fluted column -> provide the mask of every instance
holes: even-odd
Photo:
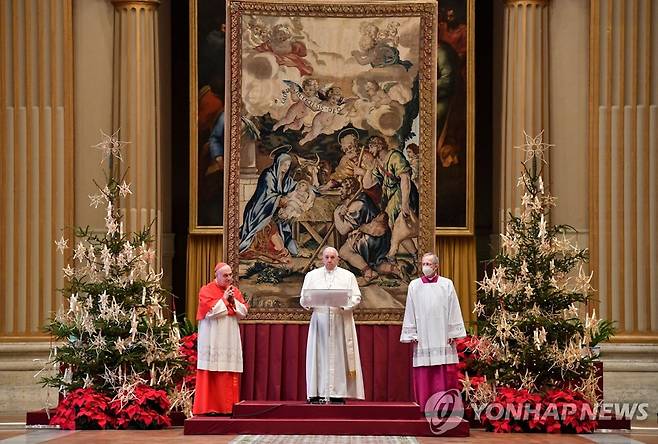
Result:
[[[0,301],[0,340],[43,337],[42,326],[61,302],[57,289],[63,286],[63,257],[56,253],[54,241],[62,236],[70,237],[74,214],[73,185],[73,81],[72,0],[2,0],[0,4]]]
[[[658,94],[656,75],[658,60],[657,42],[658,4],[650,0],[592,0],[590,7],[590,193],[590,213],[592,264],[595,286],[599,291],[600,316],[618,321],[619,332],[616,341],[639,342],[658,342]]]
[[[120,139],[131,143],[123,151],[123,165],[127,170],[126,182],[131,183],[132,195],[128,195],[123,203],[125,214],[124,226],[126,230],[137,231],[155,220],[152,230],[160,264],[162,227],[161,222],[161,158],[159,134],[160,128],[159,91],[158,22],[158,12],[159,0],[111,0],[115,8],[114,20],[113,129],[120,129]]]
[[[524,151],[514,148],[524,143],[524,131],[533,137],[544,129],[544,141],[549,141],[548,130],[548,0],[511,0],[505,2],[504,17],[502,96],[502,106],[500,110],[500,149],[499,168],[500,180],[499,225],[503,231],[507,212],[515,212],[520,206],[521,194],[516,185],[517,179],[521,172],[521,163]]]

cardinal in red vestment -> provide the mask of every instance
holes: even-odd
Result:
[[[198,329],[198,351],[196,389],[193,411],[194,415],[209,414],[231,414],[233,405],[240,401],[240,379],[243,369],[242,348],[238,320],[246,316],[248,311],[248,306],[239,290],[233,284],[231,267],[225,263],[220,263],[215,266],[216,279],[201,288],[197,313]]]

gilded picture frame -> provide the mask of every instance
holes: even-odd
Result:
[[[329,3],[317,1],[291,2],[230,0],[227,4],[227,56],[225,168],[224,259],[230,264],[251,307],[247,322],[307,322],[310,314],[299,306],[299,294],[305,272],[321,264],[321,250],[327,245],[339,249],[343,266],[356,273],[363,299],[354,316],[358,323],[400,323],[403,317],[407,283],[418,275],[418,261],[423,252],[434,251],[435,225],[436,99],[437,3],[431,0],[350,2]]]
[[[436,221],[436,234],[444,236],[474,235],[474,199],[475,129],[475,52],[475,0],[439,0],[438,38],[437,100]]]

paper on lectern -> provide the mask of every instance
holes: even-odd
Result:
[[[305,307],[340,307],[349,305],[349,300],[351,296],[351,289],[307,289],[303,291],[304,303]]]

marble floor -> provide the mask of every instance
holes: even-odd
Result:
[[[38,428],[25,429],[25,412],[0,412],[0,444],[77,443],[81,444],[126,443],[151,443],[164,444],[177,442],[194,443],[209,443],[218,444],[229,443],[238,437],[217,435],[199,436],[184,436],[182,428],[152,431],[66,431]],[[470,438],[441,438],[442,442],[520,444],[545,444],[549,443],[572,444],[580,443],[585,444],[658,444],[658,424],[654,421],[633,422],[632,431],[624,432],[598,433],[587,435],[510,434],[495,434],[472,428]],[[422,444],[438,442],[438,438],[430,438],[418,437],[415,441]],[[335,441],[345,442],[345,437],[327,437],[322,441],[327,444]]]
[[[179,442],[192,443],[212,443],[217,444],[230,443],[237,436],[184,436],[182,427],[158,431],[67,431],[36,429],[25,430],[13,429],[0,429],[0,444],[77,443],[81,444],[140,443],[151,443],[156,442],[160,444]],[[593,443],[602,444],[658,444],[658,429],[633,431],[629,433],[598,433],[590,435],[556,435],[534,434],[514,434],[510,435],[489,433],[479,430],[472,430],[470,438],[440,438],[442,442],[479,443],[500,443],[511,444],[515,443],[540,444],[554,443],[567,444],[589,444]],[[417,438],[417,442],[422,444],[438,442],[439,438],[422,438]],[[329,436],[325,438],[324,443],[334,442]],[[345,442],[343,437],[340,442]]]

